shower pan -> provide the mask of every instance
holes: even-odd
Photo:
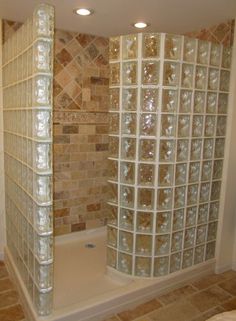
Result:
[[[53,225],[52,104],[54,9],[48,5],[40,5],[26,22],[3,46],[3,80],[5,176],[6,186],[6,229],[7,233],[6,262],[21,292],[28,319],[32,320],[65,321],[96,321],[149,299],[194,277],[198,277],[214,271],[217,233],[219,217],[220,199],[226,133],[231,57],[231,48],[209,42],[172,34],[156,33],[141,33],[110,38],[110,86],[108,183],[110,192],[109,202],[110,215],[108,226],[96,230],[79,232],[68,235],[53,237]]]

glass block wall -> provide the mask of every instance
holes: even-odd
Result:
[[[4,129],[5,173],[6,195],[6,216],[7,246],[13,258],[17,268],[39,315],[48,315],[52,309],[52,279],[53,245],[52,203],[52,73],[54,18],[54,11],[52,7],[47,5],[40,5],[34,12],[33,16],[27,20],[23,26],[17,31],[13,35],[3,46],[3,95]]]
[[[142,277],[156,277],[168,274],[214,258],[216,240],[226,128],[228,95],[229,87],[231,50],[217,44],[176,35],[151,33],[110,38],[110,125],[109,136],[110,142],[109,175],[111,217],[108,227],[108,265],[124,273]]]

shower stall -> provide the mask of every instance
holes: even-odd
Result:
[[[6,217],[6,233],[7,237],[6,256],[7,264],[19,287],[30,320],[37,320],[41,315],[46,320],[70,321],[81,320],[100,320],[112,312],[119,311],[135,303],[141,302],[168,288],[192,277],[209,273],[215,269],[215,252],[217,248],[217,231],[223,216],[222,185],[224,153],[226,143],[228,106],[230,82],[231,48],[218,44],[177,35],[158,33],[142,33],[111,38],[109,48],[110,80],[108,181],[109,191],[109,218],[107,226],[94,232],[87,231],[76,233],[71,238],[66,236],[53,237],[53,141],[52,137],[53,105],[53,59],[54,9],[48,5],[40,5],[22,27],[13,34],[3,45],[3,93]],[[84,243],[92,251],[95,243],[98,252],[85,252]],[[80,291],[83,295],[78,299]]]

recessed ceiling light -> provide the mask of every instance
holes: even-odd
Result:
[[[77,8],[79,9],[75,9],[74,12],[79,15],[83,16],[87,16],[92,14],[93,12],[93,10],[85,8]]]
[[[143,22],[137,22],[132,25],[135,27],[141,29],[145,28],[149,25],[147,23]]]

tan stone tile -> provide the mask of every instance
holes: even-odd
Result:
[[[220,274],[226,279],[236,278],[236,271],[230,270],[227,271],[223,273]]]
[[[16,305],[5,309],[1,309],[0,312],[0,320],[3,321],[19,321],[23,319],[24,319],[24,313],[21,306],[20,305]]]
[[[3,278],[5,279],[1,279],[0,282],[0,292],[6,291],[12,289],[13,287],[12,283],[9,278]]]
[[[202,290],[208,288],[210,286],[220,282],[224,280],[225,279],[223,275],[221,274],[213,274],[209,275],[193,282],[192,283],[193,286],[200,290]]]
[[[204,313],[199,317],[191,321],[205,321],[207,320],[211,317],[219,313],[225,312],[223,311],[225,310],[221,307],[219,306],[215,308],[210,310],[205,313]]]
[[[222,305],[225,310],[228,311],[236,309],[236,297],[232,298],[234,299],[231,299],[223,304]]]
[[[1,267],[0,265],[0,279],[5,278],[9,275],[8,274],[7,269],[3,266]]]
[[[204,312],[208,310],[217,306],[230,298],[230,295],[217,286],[212,286],[212,287],[197,293],[193,295],[189,298],[188,299],[200,312]]]
[[[4,308],[5,307],[9,307],[7,306],[13,305],[17,303],[18,303],[18,299],[19,299],[18,295],[16,291],[6,291],[8,292],[0,293],[0,309]]]
[[[139,305],[135,308],[134,309],[125,311],[118,314],[119,318],[123,321],[130,321],[142,316],[154,310],[158,309],[162,306],[161,303],[154,299],[152,300],[147,302],[143,304]]]
[[[199,315],[199,310],[195,307],[189,302],[185,300],[182,300],[169,305],[165,307],[150,313],[148,316],[152,321],[188,321]]]
[[[220,287],[231,294],[232,295],[236,296],[236,278],[234,278],[223,282],[219,284],[219,288]]]
[[[173,303],[175,301],[180,300],[196,292],[196,288],[195,290],[191,285],[188,285],[184,286],[175,290],[169,292],[157,298],[162,302],[162,303],[166,305],[167,304]]]

